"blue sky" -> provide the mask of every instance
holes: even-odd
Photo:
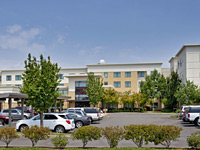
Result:
[[[88,64],[94,64],[98,63],[100,59],[104,59],[108,63],[135,63],[158,62],[163,62],[163,67],[169,67],[169,59],[177,53],[184,44],[200,44],[200,12],[199,8],[200,4],[200,0],[108,0],[16,0],[0,0],[0,70],[7,69],[23,69],[25,60],[29,52],[33,55],[39,58],[40,53],[45,56],[51,56],[51,60],[58,63],[62,68],[83,67]]]

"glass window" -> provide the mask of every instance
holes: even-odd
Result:
[[[108,85],[108,82],[104,82],[104,85]]]
[[[15,110],[11,110],[12,113],[17,113],[17,111]]]
[[[140,88],[141,82],[140,80],[138,83],[138,88]]]
[[[63,85],[65,84],[61,83],[57,86],[65,86]]]
[[[104,77],[107,78],[108,78],[108,72],[104,72]]]
[[[21,84],[15,84],[16,87],[21,87]]]
[[[114,77],[121,77],[121,72],[114,72]]]
[[[138,73],[138,77],[145,77],[145,72],[143,71],[139,71]]]
[[[125,77],[131,77],[131,72],[125,72]]]
[[[131,87],[131,81],[125,81],[125,87]]]
[[[75,81],[75,87],[87,87],[87,81]]]
[[[6,77],[6,81],[11,81],[12,80],[12,76],[11,75],[7,75]]]
[[[54,115],[45,115],[44,118],[46,120],[51,120],[56,119],[58,118]]]
[[[1,75],[0,77],[0,82],[1,80]]]
[[[66,115],[59,115],[60,117],[64,119],[68,119]]]
[[[114,82],[114,87],[117,88],[121,87],[121,82],[119,80],[118,82]]]
[[[59,93],[62,95],[68,95],[68,90],[58,90],[58,94]]]
[[[63,74],[59,74],[59,79],[64,79],[64,78]]]
[[[21,75],[15,75],[15,80],[21,80]]]
[[[10,111],[8,110],[3,110],[3,113],[8,113]]]
[[[155,71],[151,71],[151,74],[155,73],[153,72]]]

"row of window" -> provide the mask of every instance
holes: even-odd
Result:
[[[11,81],[12,80],[12,76],[10,75],[6,75],[6,81]],[[21,75],[15,75],[15,79],[16,81],[20,81],[21,79]]]
[[[117,81],[115,82],[114,83],[114,87],[116,88],[120,88],[121,86],[121,81]],[[125,87],[131,87],[131,81],[125,81]],[[104,82],[104,85],[108,85],[108,82]]]
[[[114,72],[113,77],[117,78],[121,77],[121,72]],[[138,77],[145,77],[145,72],[143,71],[139,71],[138,73]],[[131,77],[131,72],[125,72],[125,77]],[[108,78],[108,72],[104,72],[104,77],[107,78]]]
[[[11,81],[12,79],[12,75],[6,75],[6,81]],[[21,75],[15,75],[15,81],[20,81],[21,79]],[[64,79],[64,78],[63,74],[59,74],[59,79]],[[0,77],[0,82],[1,80],[1,75]]]

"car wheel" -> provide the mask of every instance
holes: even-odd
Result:
[[[56,127],[55,130],[56,133],[64,133],[65,132],[65,128],[64,127],[59,125],[59,126]]]
[[[76,128],[79,128],[83,126],[83,122],[81,121],[77,121],[75,124]]]
[[[2,119],[0,119],[0,125],[4,125],[4,120]]]
[[[19,130],[21,133],[22,131],[27,125],[20,125]]]
[[[198,121],[199,118],[196,118],[194,122],[194,123],[196,126],[200,126],[200,123]]]

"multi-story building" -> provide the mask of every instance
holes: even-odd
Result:
[[[86,68],[62,68],[60,71],[60,79],[61,81],[58,87],[61,94],[69,96],[72,98],[66,102],[65,101],[64,108],[71,107],[85,106],[89,106],[89,101],[85,91],[87,87],[86,82],[87,84],[87,73],[93,72],[95,76],[101,77],[103,80],[104,87],[110,87],[114,88],[119,92],[123,92],[131,90],[133,92],[139,92],[140,82],[144,80],[146,75],[150,75],[155,69],[160,73],[162,73],[168,77],[170,72],[168,68],[161,69],[162,63],[141,63],[119,64],[106,64],[104,60],[101,60],[100,63],[92,65],[87,65]],[[0,82],[1,86],[12,87],[18,87],[22,85],[22,81],[21,76],[24,70],[2,70],[0,73]]]
[[[175,57],[172,57],[169,62],[170,64],[170,68],[171,72],[173,71],[177,72],[183,83],[186,83],[186,80],[189,80],[194,82],[194,84],[198,85],[200,88],[200,45],[183,45],[181,49],[178,52]]]

